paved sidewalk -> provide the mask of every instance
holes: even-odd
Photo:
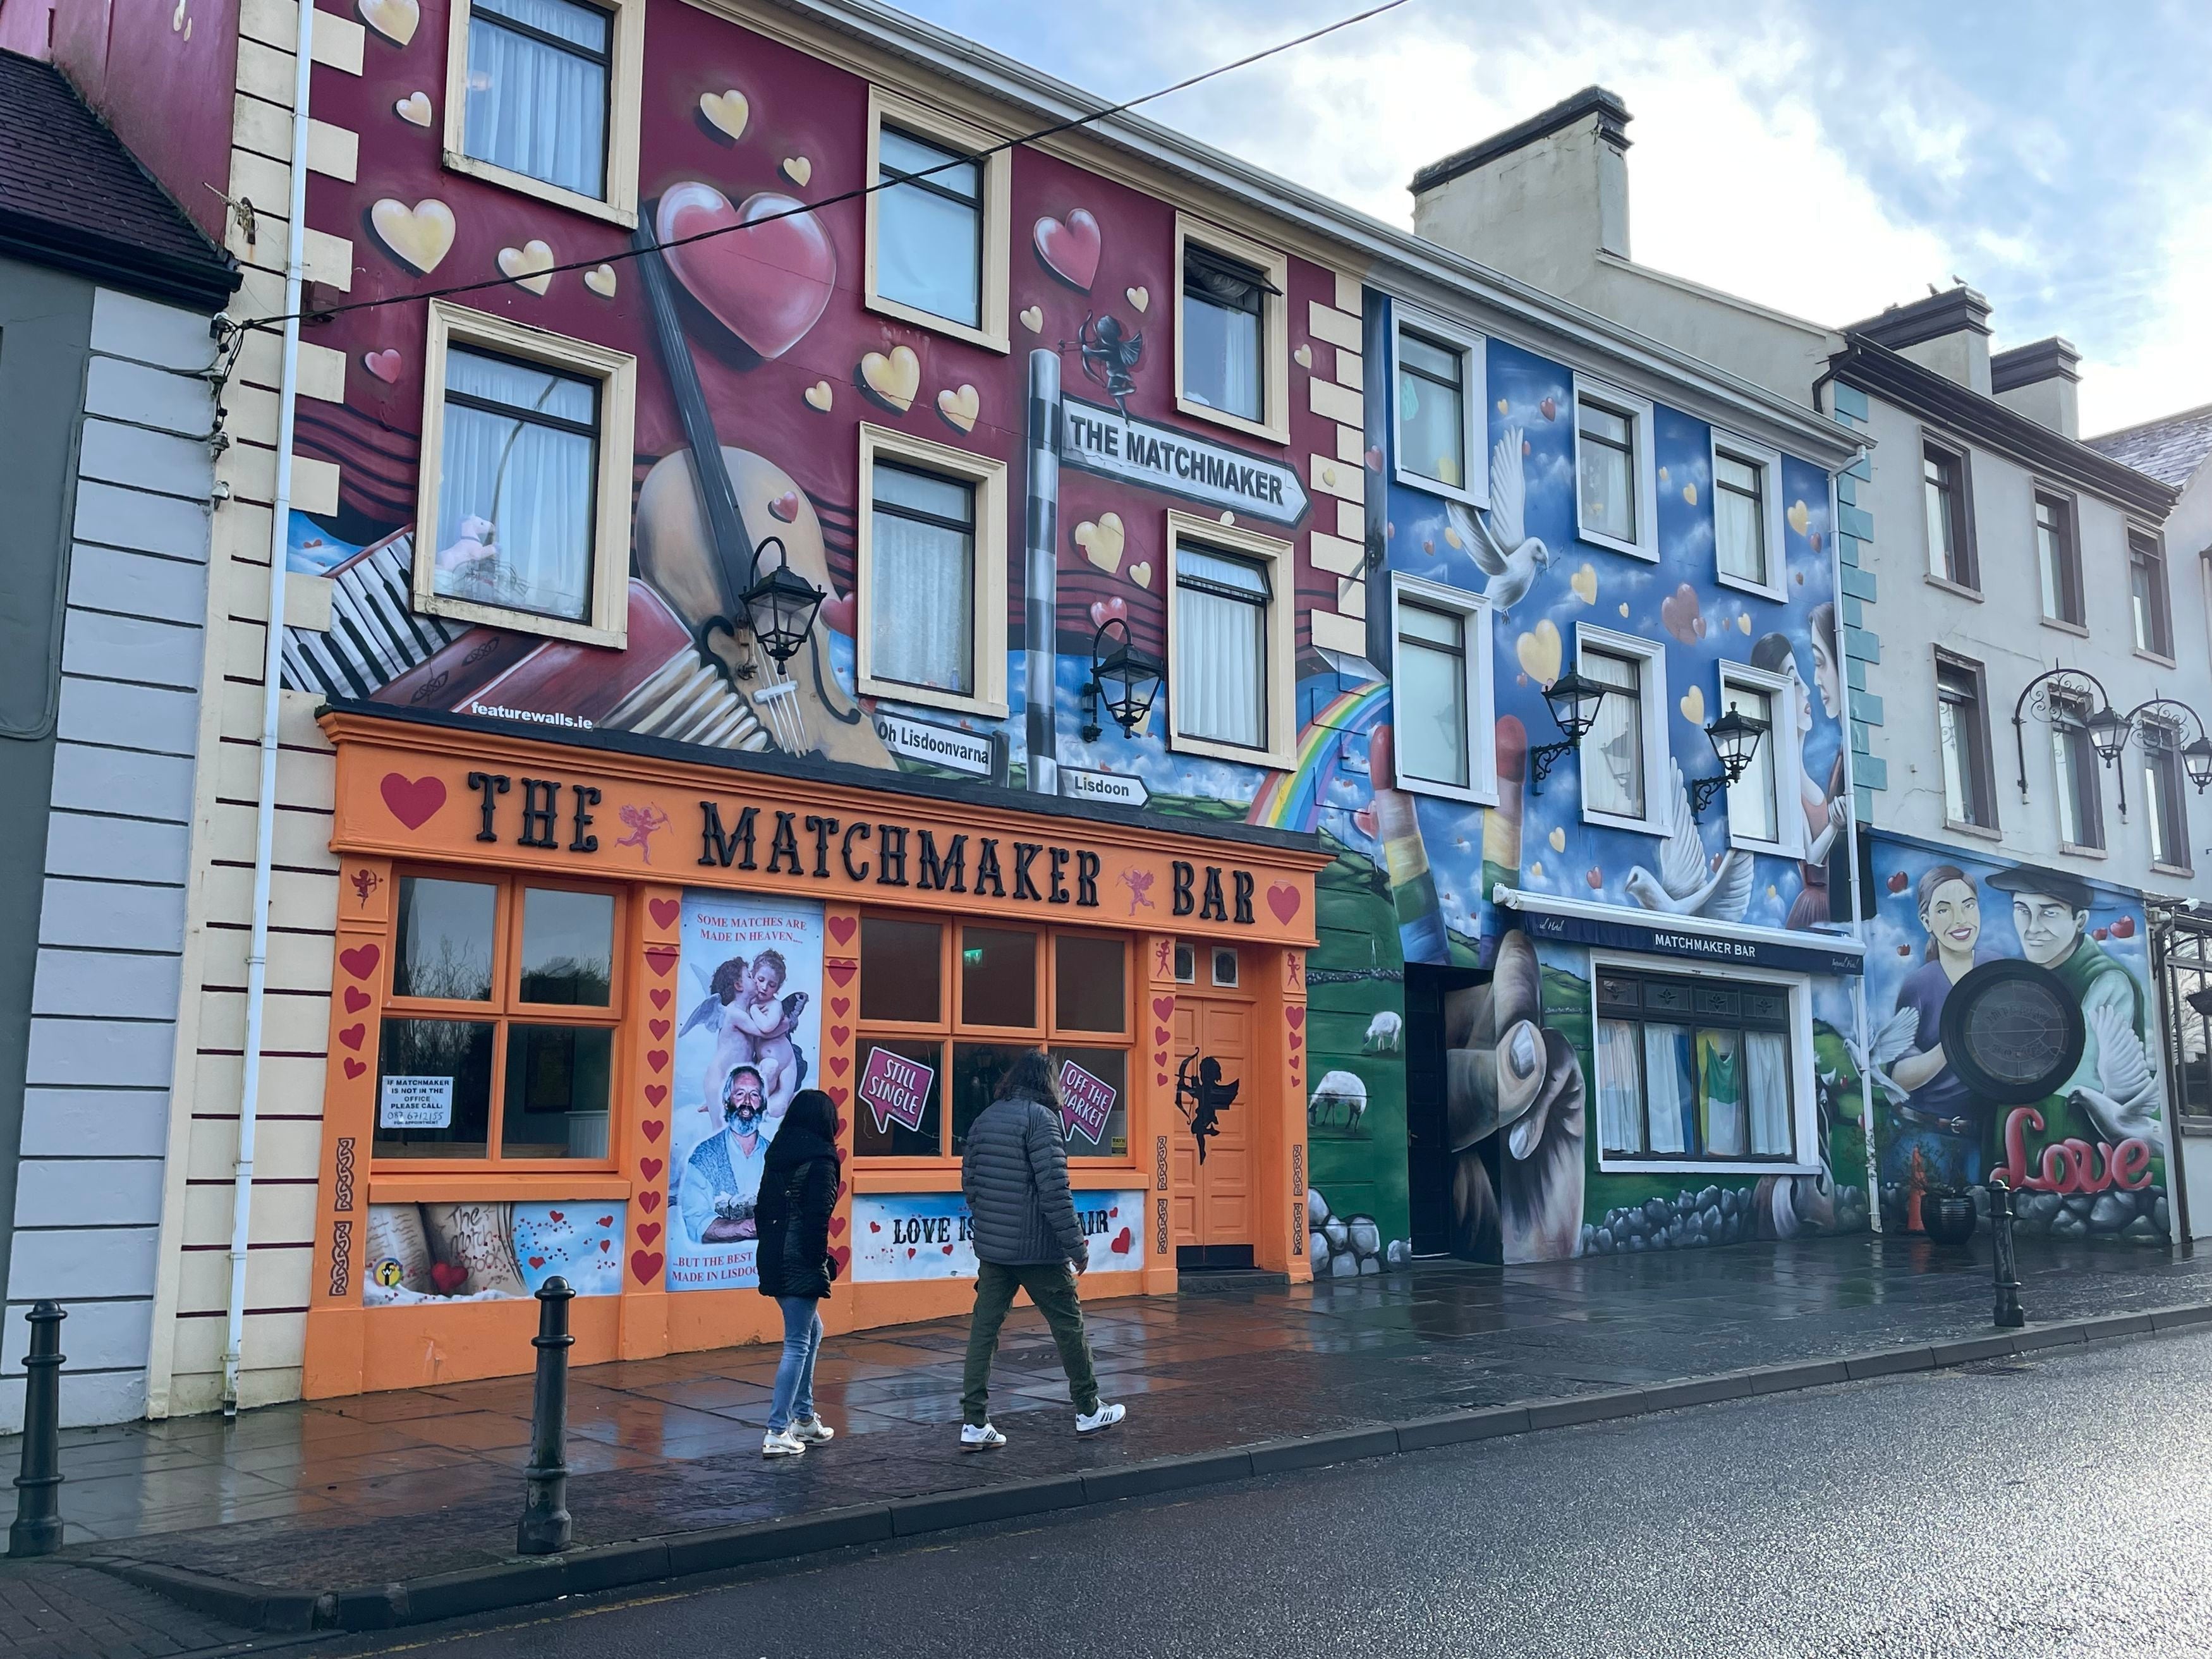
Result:
[[[1397,1449],[1388,1425],[1517,1402],[1589,1400],[1668,1381],[1913,1347],[1991,1334],[1987,1250],[1939,1250],[1922,1239],[1852,1238],[1623,1256],[1504,1270],[1437,1262],[1401,1275],[1096,1304],[1090,1318],[1103,1388],[1132,1407],[1122,1430],[1079,1443],[1050,1340],[1031,1309],[1010,1320],[994,1381],[994,1416],[1012,1443],[988,1456],[962,1456],[955,1447],[963,1321],[945,1321],[830,1340],[818,1364],[817,1402],[840,1438],[800,1459],[765,1462],[757,1452],[776,1353],[758,1346],[578,1369],[572,1378],[570,1503],[579,1545],[605,1544],[1085,1475],[1168,1459],[1365,1430]],[[73,1561],[138,1562],[243,1588],[292,1593],[365,1587],[488,1567],[510,1556],[527,1454],[532,1384],[526,1376],[257,1411],[236,1421],[185,1419],[66,1434],[62,1498]],[[2212,1303],[2212,1260],[2176,1260],[2162,1249],[2022,1242],[2023,1301],[2038,1323]]]

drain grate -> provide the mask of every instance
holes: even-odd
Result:
[[[2039,1369],[2035,1364],[2015,1359],[1987,1359],[1964,1363],[1954,1369],[1965,1373],[1979,1376],[2017,1376],[2032,1374]]]

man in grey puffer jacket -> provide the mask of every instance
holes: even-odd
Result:
[[[1078,1219],[1070,1188],[1058,1088],[1048,1054],[1036,1048],[1018,1055],[1000,1080],[994,1102],[968,1127],[963,1156],[962,1188],[971,1213],[979,1273],[963,1379],[962,1449],[981,1450],[1002,1447],[1006,1439],[988,1419],[988,1382],[1000,1330],[1017,1289],[1026,1291],[1051,1329],[1078,1412],[1077,1432],[1085,1435],[1113,1426],[1127,1415],[1124,1406],[1101,1402],[1074,1279],[1088,1264],[1088,1246]]]

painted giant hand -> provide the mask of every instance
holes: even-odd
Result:
[[[1540,969],[1534,946],[1516,930],[1500,936],[1490,983],[1451,994],[1445,1000],[1446,1123],[1453,1164],[1453,1197],[1456,1253],[1477,1258],[1512,1261],[1562,1259],[1577,1255],[1583,1204],[1586,1090],[1580,1060],[1565,1035],[1543,1027]]]

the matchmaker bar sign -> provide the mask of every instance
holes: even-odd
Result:
[[[1230,510],[1239,515],[1288,526],[1300,523],[1308,510],[1309,500],[1294,468],[1238,451],[1173,427],[1123,416],[1112,408],[1066,398],[1060,406],[1059,458],[1062,465]]]

